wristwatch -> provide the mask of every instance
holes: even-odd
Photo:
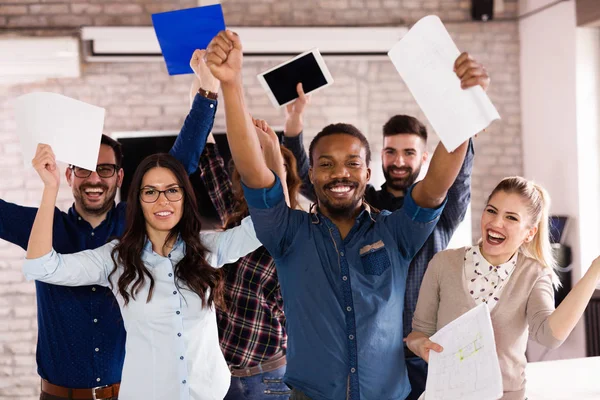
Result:
[[[218,96],[218,93],[212,92],[208,90],[202,89],[204,88],[199,88],[198,93],[200,95],[209,99],[216,100],[217,100]]]

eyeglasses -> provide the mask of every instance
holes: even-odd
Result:
[[[154,188],[149,187],[145,187],[140,190],[140,198],[143,202],[148,203],[153,203],[157,201],[161,193],[163,193],[168,201],[174,202],[178,201],[182,199],[184,193],[183,188],[178,186],[174,186],[169,188],[165,190],[158,190]]]
[[[95,170],[99,177],[104,178],[109,178],[115,175],[116,172],[119,167],[115,164],[98,164]],[[91,175],[92,171],[80,167],[74,166],[70,166],[70,167],[77,178],[87,178]]]

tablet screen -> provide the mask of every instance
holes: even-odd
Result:
[[[328,83],[313,53],[309,53],[301,57],[263,75],[266,82],[278,103],[282,105],[291,101],[298,97],[296,89],[297,82],[301,82],[305,93],[308,93]]]

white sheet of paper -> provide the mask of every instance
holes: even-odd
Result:
[[[500,116],[487,95],[480,86],[464,90],[460,87],[460,81],[453,69],[454,63],[461,54],[439,18],[431,15],[420,19],[387,54],[448,151],[452,151],[469,138],[480,132]]]
[[[51,145],[57,160],[91,170],[95,170],[98,157],[103,129],[105,112],[104,108],[91,105],[59,94],[46,92],[35,92],[23,95],[16,99],[15,104],[17,131],[20,138],[25,165],[30,166],[36,151],[38,142]]]
[[[441,329],[429,339],[439,344],[445,349],[440,353],[430,352],[425,396],[425,400],[496,400],[502,397],[503,393],[502,377],[496,350],[495,342],[489,309],[486,304],[480,304]]]

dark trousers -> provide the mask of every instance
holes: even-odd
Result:
[[[406,400],[417,400],[425,390],[428,369],[428,365],[424,360],[418,357],[405,358],[406,363],[407,371],[412,390]]]

